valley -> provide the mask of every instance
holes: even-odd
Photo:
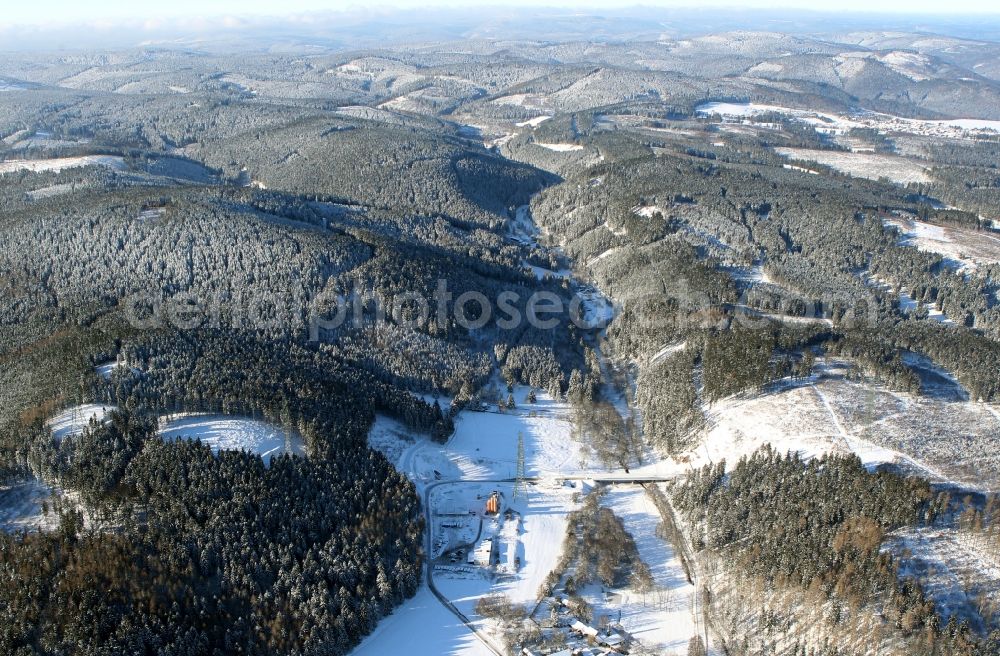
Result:
[[[996,39],[840,28],[808,33],[683,28],[581,16],[556,20],[549,37],[510,37],[446,23],[419,45],[397,38],[334,44],[286,35],[278,42],[165,42],[105,51],[18,52],[0,60],[0,573],[0,654],[484,654],[532,656],[842,654],[991,656],[1000,644],[1000,286],[1000,83]]]

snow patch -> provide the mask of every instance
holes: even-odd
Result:
[[[546,115],[535,117],[522,122],[514,123],[518,127],[525,127],[529,126],[534,128],[548,120],[552,118],[552,116]]]
[[[113,405],[93,404],[82,404],[64,410],[46,422],[46,426],[51,430],[53,436],[57,441],[82,434],[85,428],[89,426],[92,420],[99,423],[104,422],[109,414],[117,408]]]
[[[10,160],[0,162],[0,174],[4,174],[24,170],[36,172],[50,171],[59,172],[65,169],[94,165],[103,166],[116,170],[125,170],[125,165],[123,157],[102,155],[85,156],[35,160]]]
[[[297,430],[283,428],[266,422],[245,418],[222,415],[202,414],[194,414],[160,418],[159,435],[166,441],[181,439],[195,440],[199,439],[216,453],[224,450],[245,451],[261,455],[267,465],[273,457],[285,454],[305,456],[303,439]]]
[[[572,152],[584,150],[584,146],[578,144],[564,143],[553,143],[535,142],[535,145],[557,152]]]

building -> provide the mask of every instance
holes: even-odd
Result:
[[[468,564],[483,567],[488,567],[493,564],[495,555],[495,548],[493,539],[486,539],[481,542],[473,549],[469,551],[467,560]]]
[[[498,515],[500,508],[500,496],[498,491],[494,491],[488,499],[486,503],[485,514],[490,515]]]
[[[599,635],[596,639],[598,643],[604,646],[617,651],[623,649],[626,645],[626,639],[617,632],[610,631],[605,635]]]

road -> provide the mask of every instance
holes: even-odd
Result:
[[[485,479],[459,479],[439,481],[428,485],[423,491],[423,503],[426,526],[425,532],[426,580],[428,588],[446,609],[453,614],[476,636],[485,647],[498,656],[505,656],[504,652],[493,643],[488,636],[483,632],[443,594],[436,587],[433,576],[434,564],[431,558],[433,539],[433,514],[431,504],[431,494],[434,489],[444,485],[467,484],[515,484],[517,479],[506,478],[502,479],[489,478]],[[641,485],[667,482],[674,479],[663,477],[637,477],[605,476],[588,474],[570,476],[560,475],[548,477],[527,477],[522,480],[527,483],[537,483],[541,482],[560,483],[571,481],[589,480],[608,485]]]

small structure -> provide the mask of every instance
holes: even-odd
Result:
[[[597,636],[596,640],[600,644],[611,649],[617,651],[625,647],[626,643],[626,639],[618,633],[610,630],[607,634]]]
[[[500,508],[500,496],[498,491],[493,491],[486,503],[485,512],[486,515],[498,515]]]
[[[596,638],[598,635],[598,630],[585,624],[578,620],[570,626],[571,629],[582,637],[587,637]]]
[[[475,549],[469,551],[467,560],[468,564],[483,567],[488,567],[492,565],[494,560],[495,550],[494,541],[491,539],[485,539],[477,545]]]

